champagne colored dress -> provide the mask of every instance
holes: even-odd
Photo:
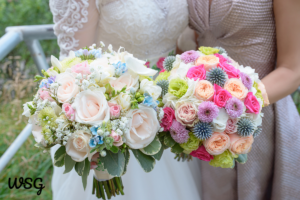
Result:
[[[236,199],[243,200],[287,200],[300,199],[300,121],[298,112],[290,96],[287,96],[276,103],[267,107],[263,108],[264,115],[263,122],[263,132],[256,138],[251,151],[248,155],[248,160],[246,164],[237,164],[234,169],[229,169],[213,168],[206,162],[201,162],[202,192],[202,200],[213,200],[217,199],[228,200],[232,200]],[[276,37],[273,4],[273,0],[213,0],[210,6],[208,0],[188,0],[190,17],[189,21],[190,25],[199,35],[199,46],[220,46],[226,49],[228,55],[242,65],[255,68],[261,79],[275,69],[276,61]]]

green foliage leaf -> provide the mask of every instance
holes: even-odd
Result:
[[[127,170],[127,166],[129,162],[130,157],[130,153],[128,149],[126,148],[124,152],[125,159],[125,163],[123,175],[125,174]]]
[[[114,153],[118,153],[119,149],[118,147],[114,146],[113,146],[109,149]]]
[[[64,164],[64,158],[66,154],[65,146],[61,146],[55,153],[54,158],[54,165],[58,167],[62,167]]]
[[[173,147],[176,143],[173,138],[172,138],[170,134],[166,134],[166,136],[164,138],[164,144],[169,147]]]
[[[234,159],[236,160],[236,161],[241,164],[245,164],[247,161],[247,154],[241,154],[237,156],[239,157]]]
[[[76,164],[76,160],[75,162],[68,154],[66,154],[64,160],[65,165],[65,169],[64,174],[65,174],[71,171],[75,165]]]
[[[177,142],[171,149],[171,153],[172,152],[176,154],[182,153],[184,150]]]
[[[44,79],[45,78],[39,75],[36,75],[34,78],[34,82],[38,82]]]
[[[156,136],[152,142],[146,147],[142,149],[140,149],[144,154],[149,155],[153,155],[157,154],[160,150],[162,146],[160,141],[159,140],[157,136]]]
[[[84,189],[85,191],[87,184],[87,178],[89,174],[90,170],[90,163],[87,157],[84,162],[85,162],[84,171],[83,170],[82,181]]]
[[[119,153],[112,153],[111,151],[107,151],[107,155],[105,157],[101,157],[100,160],[104,165],[104,168],[107,169],[108,173],[113,176],[117,176],[119,177],[123,174],[125,163],[125,158],[124,154],[120,151],[117,152]]]
[[[151,156],[144,154],[139,150],[135,149],[132,149],[132,151],[135,157],[141,166],[144,170],[145,172],[149,172],[153,170],[155,163],[155,159]]]
[[[163,154],[164,149],[164,145],[163,144],[159,152],[152,156],[153,157],[157,160],[160,160]]]
[[[81,161],[83,162],[77,162],[75,165],[75,171],[79,174],[77,175],[82,176],[84,171],[85,165],[85,161]]]

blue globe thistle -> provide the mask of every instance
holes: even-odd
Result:
[[[255,130],[255,126],[252,120],[248,118],[244,117],[242,117],[237,123],[237,133],[241,136],[245,137],[250,135],[253,134],[254,130]]]
[[[212,127],[211,123],[203,122],[199,121],[201,122],[196,123],[193,129],[192,128],[192,133],[198,138],[202,140],[205,140],[211,137],[213,132],[213,125]]]
[[[161,80],[156,83],[156,84],[162,88],[161,96],[163,97],[166,93],[168,93],[169,84],[168,80]]]
[[[222,69],[218,67],[216,67],[207,72],[206,77],[206,79],[212,83],[212,84],[216,84],[222,87],[223,87],[226,81],[227,77],[227,76],[226,72]]]
[[[260,127],[259,127],[254,131],[253,135],[254,139],[256,137],[262,132],[262,128]]]
[[[218,54],[223,54],[223,53],[227,54],[226,50],[224,48],[220,47],[213,47],[220,50],[219,51]]]
[[[173,67],[173,63],[175,62],[176,58],[175,56],[169,56],[165,58],[163,62],[163,66],[166,71],[171,71]]]

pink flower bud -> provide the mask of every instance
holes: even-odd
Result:
[[[76,120],[75,119],[75,111],[72,107],[71,104],[67,103],[64,103],[62,107],[63,111],[68,119],[72,121]]]

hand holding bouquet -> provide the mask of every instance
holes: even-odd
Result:
[[[161,125],[165,130],[159,134],[160,141],[166,146],[170,147],[172,152],[176,154],[176,158],[184,160],[194,157],[204,161],[208,161],[213,167],[233,168],[236,161],[240,163],[245,163],[247,159],[247,155],[250,151],[255,138],[261,132],[261,128],[263,113],[261,113],[262,107],[266,106],[268,102],[263,85],[254,69],[240,65],[228,56],[225,50],[221,48],[200,47],[198,51],[187,51],[180,55],[167,57],[163,63],[165,71],[161,72],[156,80],[156,84],[161,86],[164,106],[164,115]]]
[[[123,194],[123,185],[120,177],[125,174],[130,156],[129,149],[146,172],[150,172],[154,167],[155,161],[161,158],[163,151],[162,145],[157,137],[157,133],[161,129],[160,122],[164,114],[162,109],[158,107],[158,98],[161,94],[161,88],[155,84],[151,78],[158,71],[146,68],[144,61],[139,60],[120,48],[118,52],[113,51],[111,45],[103,52],[103,43],[101,48],[89,47],[74,52],[70,52],[69,56],[60,62],[55,57],[51,57],[52,67],[46,71],[43,71],[44,77],[36,75],[36,81],[40,81],[39,89],[32,101],[24,104],[24,113],[33,125],[33,134],[39,148],[46,150],[57,144],[62,145],[56,152],[54,158],[54,164],[59,167],[65,166],[65,173],[69,172],[74,168],[78,175],[82,176],[83,188],[87,186],[87,179],[90,169],[94,169],[93,193],[99,198],[110,198],[118,194]]]

